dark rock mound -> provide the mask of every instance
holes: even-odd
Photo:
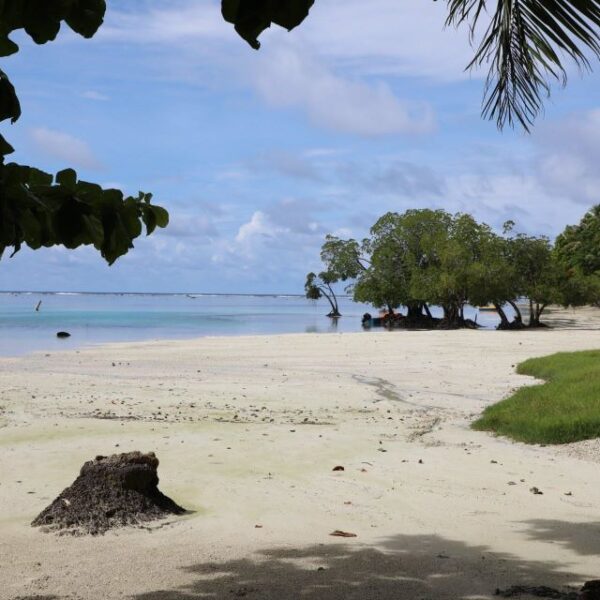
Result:
[[[600,600],[600,580],[593,580],[585,583],[581,591],[580,600]]]
[[[59,331],[56,335],[57,337],[63,339],[71,337],[71,334],[67,332],[63,331]]]
[[[537,586],[533,587],[517,585],[504,590],[497,589],[494,595],[509,598],[525,595],[556,600],[600,600],[600,580],[594,580],[586,582],[579,592],[575,591],[561,591],[545,586]]]
[[[66,488],[49,506],[40,513],[32,523],[33,526],[43,526],[46,530],[77,534],[101,534],[112,528],[138,524],[172,515],[184,514],[185,510],[159,491],[157,469],[159,462],[154,453],[143,454],[139,452],[132,452],[108,457],[99,456],[83,465],[79,476],[70,487]]]

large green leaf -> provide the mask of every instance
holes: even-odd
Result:
[[[24,244],[34,249],[59,245],[72,249],[84,245],[93,245],[110,265],[133,247],[133,241],[142,234],[142,222],[154,228],[167,226],[168,214],[166,210],[150,203],[151,195],[142,193],[135,197],[124,198],[122,192],[112,189],[104,190],[97,184],[78,181],[75,171],[67,169],[58,173],[56,177],[34,168],[11,163],[7,165],[0,165],[0,258],[7,248],[12,248],[14,255]]]
[[[7,35],[0,33],[0,57],[6,57],[16,53],[19,49],[18,45],[9,39]]]
[[[233,23],[238,34],[256,49],[260,48],[259,35],[273,23],[290,30],[299,25],[307,16],[315,0],[222,0],[222,15],[228,22]]]
[[[8,143],[2,135],[0,135],[0,162],[2,162],[2,158],[5,156],[14,152],[14,148]]]
[[[75,32],[87,38],[92,37],[103,23],[106,7],[106,0],[4,0],[0,5],[0,56],[7,56],[17,51],[19,47],[7,37],[12,32],[23,28],[36,44],[42,44],[54,40],[60,31],[61,24],[64,20]]]
[[[5,73],[0,69],[0,121],[10,119],[13,123],[17,121],[21,114],[21,106],[14,87]]]
[[[103,22],[106,9],[106,4],[105,0],[76,0],[65,19],[70,28],[77,33],[87,38],[91,38],[97,31]]]
[[[76,172],[72,169],[66,169],[56,174],[56,183],[70,189],[74,190],[76,186],[77,180],[77,176]]]

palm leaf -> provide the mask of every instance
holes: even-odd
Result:
[[[489,65],[483,103],[483,113],[485,117],[496,120],[498,127],[519,123],[527,132],[543,108],[543,97],[549,95],[551,80],[557,80],[564,85],[567,79],[564,59],[572,61],[583,71],[591,68],[589,57],[600,57],[600,0],[497,0],[490,13],[489,22],[482,35],[473,58],[467,68]],[[488,2],[484,0],[447,0],[449,12],[447,23],[455,26],[468,25],[472,41],[476,38],[484,16],[488,14]]]

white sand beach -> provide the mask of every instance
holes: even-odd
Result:
[[[391,332],[222,338],[110,345],[63,353],[41,353],[17,359],[0,359],[0,598],[182,600],[190,598],[309,599],[492,599],[496,589],[519,585],[546,585],[564,590],[600,576],[600,442],[593,441],[560,447],[529,446],[468,429],[483,408],[533,380],[514,373],[517,361],[554,352],[600,348],[600,309],[552,313],[563,328],[516,332],[477,331]],[[96,456],[131,450],[154,451],[159,456],[160,489],[192,513],[142,527],[122,529],[95,537],[58,536],[29,526],[33,518],[75,479],[82,464]],[[329,536],[335,529],[357,534],[347,539]],[[534,485],[544,494],[531,494]]]

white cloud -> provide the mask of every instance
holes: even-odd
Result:
[[[541,184],[549,195],[589,206],[600,202],[600,171],[598,167],[598,157],[600,153],[600,108],[583,113],[578,113],[560,121],[549,123],[540,123],[533,136],[533,140],[538,152],[536,171]]]
[[[35,128],[30,131],[31,138],[37,149],[51,159],[67,163],[67,166],[79,167],[89,169],[97,169],[101,168],[101,164],[94,154],[91,148],[86,142],[67,133],[46,128]]]
[[[83,98],[96,101],[107,101],[110,99],[107,95],[103,94],[102,93],[95,90],[88,90],[84,92],[83,91],[82,96]]]
[[[420,0],[328,0],[316,3],[305,23],[291,35],[305,38],[308,44],[337,65],[346,67],[351,72],[372,75],[395,75],[416,77],[445,82],[465,79],[464,69],[472,57],[473,51],[469,43],[467,30],[443,29],[448,9],[446,2],[424,2]]]
[[[283,40],[293,40],[312,53],[318,53],[331,67],[342,67],[355,74],[404,75],[447,82],[465,79],[464,68],[472,57],[473,51],[469,43],[467,30],[443,29],[448,7],[442,2],[423,2],[419,0],[368,0],[321,0],[315,4],[305,22],[291,34],[275,25],[262,34],[263,52]],[[165,1],[155,1],[145,13],[137,6],[133,12],[112,9],[108,12],[106,25],[100,30],[99,38],[131,42],[183,46],[197,41],[199,48],[211,43],[225,44],[233,51],[248,55],[254,54],[234,31],[233,27],[222,19],[219,4],[216,0],[207,0],[201,4],[191,0]]]
[[[181,211],[173,212],[170,218],[169,226],[164,231],[164,235],[179,238],[201,238],[204,244],[219,234],[214,222],[210,217],[204,214],[197,214],[185,213]]]
[[[232,82],[254,89],[271,107],[300,109],[316,125],[337,131],[367,136],[424,133],[434,129],[434,114],[427,104],[406,101],[398,97],[382,76],[390,73],[389,64],[399,61],[403,66],[393,73],[447,79],[450,72],[454,73],[454,79],[462,79],[462,63],[447,68],[443,66],[452,54],[443,44],[439,49],[437,38],[445,39],[440,25],[436,34],[431,37],[429,50],[423,51],[423,38],[413,33],[405,39],[392,32],[392,26],[385,20],[397,2],[389,0],[375,7],[361,37],[357,37],[357,19],[362,18],[361,2],[346,0],[348,7],[337,2],[335,28],[328,27],[333,14],[322,2],[319,10],[313,10],[307,21],[291,34],[275,26],[265,33],[263,48],[258,52],[251,50],[230,25],[223,22],[217,2],[200,5],[180,1],[173,7],[162,3],[144,13],[112,12],[102,34],[104,39],[143,44],[154,47],[160,44],[173,52],[162,52],[160,60],[164,65],[162,76],[178,77],[197,84],[231,86]],[[415,17],[424,27],[430,20],[420,17],[424,7],[416,0],[407,0],[412,6],[411,11],[394,11],[390,18],[397,19],[402,31],[413,29],[404,21]],[[425,57],[440,69],[437,75],[430,67],[422,68],[421,59]],[[370,39],[388,39],[384,46],[373,46]],[[367,64],[381,66],[381,73],[365,68]],[[442,58],[431,60],[431,55],[439,50]],[[424,36],[434,29],[428,25]],[[375,14],[380,8],[384,12],[375,18]],[[463,34],[460,49],[465,46]],[[418,55],[407,59],[416,50]]]
[[[312,213],[323,211],[324,207],[313,201],[293,198],[285,198],[277,202],[273,203],[260,210],[255,210],[246,221],[241,224],[233,235],[222,237],[215,241],[211,260],[213,264],[220,265],[224,272],[262,273],[266,279],[280,277],[283,270],[288,277],[292,272],[299,282],[312,264],[318,263],[319,249],[327,230],[324,224]]]
[[[429,106],[412,104],[399,100],[386,83],[380,81],[374,84],[368,84],[360,80],[351,80],[335,74],[300,47],[292,44],[272,44],[260,55],[260,63],[251,74],[249,81],[269,104],[276,107],[302,108],[314,123],[332,130],[368,136],[423,133],[433,130],[434,125],[433,113]]]
[[[158,44],[177,44],[186,43],[191,40],[224,39],[233,32],[232,27],[224,21],[221,15],[219,4],[213,0],[206,1],[201,4],[188,1],[164,1],[156,3],[146,11],[140,10],[140,6],[135,6],[132,11],[118,10],[110,10],[107,15],[107,21],[98,34],[99,38],[129,42],[136,42]]]
[[[266,238],[272,238],[281,233],[285,233],[285,228],[275,226],[262,211],[255,211],[249,221],[241,225],[235,238],[235,242],[248,248],[252,248],[256,243],[260,244],[264,242]]]

